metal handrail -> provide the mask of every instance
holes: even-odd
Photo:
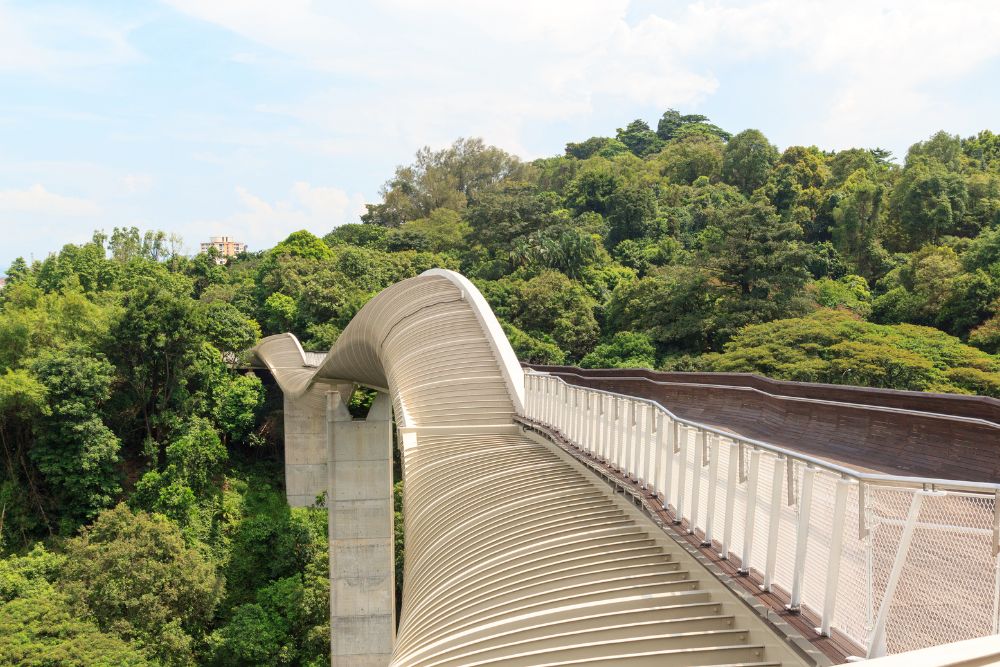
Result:
[[[527,370],[526,376],[532,375],[552,378],[560,383],[587,391],[648,404],[664,413],[673,420],[688,427],[699,429],[712,434],[801,462],[811,467],[823,469],[855,480],[887,486],[928,490],[954,490],[993,494],[1000,494],[1000,483],[991,483],[870,473],[861,471],[759,440],[731,432],[678,416],[657,401],[643,397],[632,396],[615,392],[572,384],[567,382],[560,377],[549,373]]]
[[[688,520],[687,533],[703,530],[703,546],[712,546],[715,489],[726,489],[720,557],[727,559],[739,543],[741,573],[748,574],[757,556],[752,557],[761,454],[766,452],[773,476],[764,575],[765,591],[775,582],[789,590],[790,610],[799,610],[803,602],[815,479],[836,480],[836,487],[823,496],[819,506],[833,513],[825,533],[829,541],[825,593],[809,593],[805,605],[817,605],[822,598],[819,634],[829,636],[836,612],[840,563],[859,564],[856,556],[844,562],[843,540],[847,522],[846,506],[850,487],[856,487],[858,541],[867,555],[867,619],[863,637],[858,634],[857,618],[850,620],[854,639],[863,643],[868,658],[885,654],[890,612],[916,529],[937,529],[985,537],[992,533],[992,556],[990,570],[995,581],[991,614],[994,634],[1000,629],[1000,484],[865,472],[766,442],[680,417],[654,399],[573,384],[556,375],[531,369],[525,373],[526,390],[525,415],[563,431],[583,449],[612,462],[662,498],[664,510],[674,500],[674,524]],[[920,508],[925,499],[956,495],[983,499],[991,513],[979,516],[979,527],[920,522]],[[777,531],[782,521],[779,508],[785,471],[787,475],[787,505],[799,505],[794,520],[794,558],[782,561],[792,569],[780,583],[775,581]],[[879,604],[872,588],[873,537],[881,526],[890,524],[901,530],[895,547],[885,547],[885,532],[881,530],[882,559],[892,554]],[[887,487],[910,498],[906,520],[878,514],[886,499],[871,503]],[[717,478],[718,446],[728,441],[727,478],[724,484]],[[704,467],[708,465],[707,515],[699,522],[701,481]],[[735,488],[745,482],[745,506],[735,515]],[[742,520],[742,542],[731,542],[734,522]],[[801,490],[794,501],[793,472],[796,468]],[[688,457],[689,438],[694,433],[694,461]],[[686,498],[686,475],[691,474],[691,498]],[[677,478],[673,479],[674,457],[679,451]],[[707,457],[709,440],[714,453]],[[594,398],[601,409],[594,411]]]
[[[642,376],[589,376],[569,371],[560,371],[558,377],[571,376],[585,380],[590,379],[624,381],[637,381],[659,386],[667,385],[681,387],[711,388],[752,392],[774,400],[825,405],[846,406],[852,408],[905,415],[909,414],[972,424],[1000,430],[1000,423],[988,419],[906,408],[878,405],[870,403],[860,403],[773,393],[757,387],[699,382],[664,381]],[[547,372],[528,369],[536,375],[551,374]],[[754,377],[761,377],[751,374],[745,374]]]

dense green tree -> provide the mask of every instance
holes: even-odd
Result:
[[[223,301],[211,301],[200,306],[200,311],[197,315],[206,340],[221,351],[237,353],[245,351],[253,347],[261,337],[261,329],[259,324],[254,320],[247,317],[236,307]]]
[[[34,361],[31,370],[44,386],[49,409],[35,423],[35,439],[29,455],[43,477],[55,503],[67,520],[74,522],[91,519],[101,510],[112,505],[120,493],[120,474],[118,470],[120,442],[118,438],[102,420],[101,409],[110,398],[115,369],[103,356],[94,356],[79,348],[46,352]]]
[[[598,345],[580,361],[580,366],[584,368],[655,368],[655,347],[647,335],[626,331],[616,333],[609,342]]]
[[[383,203],[367,205],[367,213],[361,217],[363,221],[389,227],[396,227],[408,221],[428,217],[435,209],[444,208],[462,211],[470,198],[474,199],[480,191],[491,188],[506,178],[515,175],[521,167],[519,160],[498,148],[485,145],[481,139],[459,139],[446,149],[433,152],[428,146],[419,150],[412,165],[398,167],[394,177],[384,185],[381,191]]]
[[[723,354],[704,358],[703,369],[731,372],[757,372],[774,378],[901,389],[1000,395],[1000,362],[994,357],[964,345],[957,339],[932,328],[909,325],[890,326],[870,324],[842,311],[821,310],[805,318],[787,319],[748,327],[727,344]]]
[[[772,206],[758,199],[734,209],[719,218],[703,232],[703,263],[725,288],[716,306],[718,326],[723,339],[747,324],[766,321],[794,313],[801,308],[799,297],[808,277],[806,252],[799,242],[802,232],[798,225],[781,219]]]
[[[388,228],[375,224],[361,224],[351,223],[338,226],[322,239],[330,246],[344,244],[384,251],[387,247]]]
[[[597,341],[599,329],[594,312],[597,303],[577,284],[563,274],[553,271],[546,271],[527,281],[520,287],[514,322],[518,327],[530,333],[543,332],[550,334],[562,349],[577,357],[586,354]]]
[[[832,240],[838,251],[853,264],[858,273],[871,279],[880,273],[886,261],[885,252],[880,243],[884,225],[885,207],[885,189],[864,170],[856,170],[845,182],[837,194],[837,203],[833,210]]]
[[[902,249],[913,250],[928,242],[935,243],[943,236],[960,231],[968,200],[967,186],[961,174],[950,171],[939,161],[921,155],[908,162],[891,195],[891,211],[898,228],[896,246]]]
[[[565,223],[568,217],[560,204],[559,198],[555,193],[539,191],[529,184],[512,182],[495,189],[491,189],[481,193],[467,211],[466,218],[471,226],[474,239],[485,248],[500,252],[510,247],[514,240],[553,225]]]
[[[567,143],[565,150],[565,154],[570,157],[584,160],[597,155],[608,158],[629,151],[629,147],[627,146],[618,139],[603,137],[592,137],[581,143]]]
[[[733,136],[727,144],[723,154],[722,177],[726,182],[739,188],[745,195],[749,195],[766,182],[769,171],[780,157],[777,150],[759,130],[747,129]]]
[[[825,277],[815,281],[810,287],[816,301],[821,306],[827,308],[848,310],[861,317],[868,317],[872,310],[872,295],[867,282],[863,277],[855,275],[847,275],[835,280]]]
[[[123,299],[124,312],[111,329],[110,338],[115,341],[107,350],[108,356],[118,368],[122,378],[125,398],[138,421],[138,427],[148,440],[159,442],[177,423],[179,413],[183,411],[189,398],[188,382],[191,378],[191,368],[204,340],[195,302],[190,297],[153,286],[146,286],[128,292]]]
[[[537,337],[528,334],[511,324],[501,322],[502,327],[518,358],[526,363],[559,365],[565,363],[566,357],[565,353],[549,336],[542,334]]]
[[[607,203],[607,219],[609,227],[607,242],[609,246],[613,247],[623,240],[639,238],[649,234],[657,213],[656,198],[651,189],[640,184],[629,184],[615,190],[610,196]]]
[[[407,232],[421,234],[426,240],[426,248],[418,248],[439,252],[463,249],[472,230],[471,226],[454,210],[442,208],[431,212],[429,216],[404,223],[397,232]]]
[[[601,161],[580,172],[574,180],[567,186],[566,201],[577,213],[591,211],[605,216],[610,210],[612,197],[622,185],[622,179],[614,170],[609,162]]]
[[[663,146],[663,141],[656,133],[652,131],[647,123],[641,119],[637,119],[628,124],[625,129],[619,128],[616,135],[616,139],[626,146],[636,156],[643,157],[658,152]]]
[[[975,167],[983,171],[995,169],[996,165],[1000,165],[1000,135],[994,133],[989,130],[983,130],[975,136],[962,140],[962,151]]]
[[[950,171],[958,171],[963,167],[962,160],[963,156],[962,143],[958,135],[952,135],[940,130],[927,140],[913,144],[908,151],[906,159],[907,168],[919,160],[926,159],[939,163]]]
[[[61,667],[151,667],[157,663],[148,659],[145,651],[121,638],[113,632],[102,632],[94,622],[81,617],[64,595],[54,591],[16,599],[0,606],[0,663],[25,667],[51,667],[57,665]]]
[[[696,114],[683,115],[673,109],[668,109],[658,121],[656,133],[661,140],[668,141],[675,139],[682,139],[694,136],[712,137],[724,141],[728,141],[732,135],[715,125],[710,123],[708,117]]]
[[[164,517],[132,512],[122,504],[101,514],[92,526],[84,529],[80,536],[69,541],[66,547],[67,557],[63,574],[64,588],[73,602],[85,605],[103,631],[110,632],[148,648],[155,657],[165,665],[185,665],[192,664],[197,641],[205,634],[221,596],[223,583],[210,563],[196,549],[186,546],[179,530]]]
[[[692,135],[670,143],[657,155],[655,159],[663,174],[673,183],[693,184],[699,177],[705,177],[714,182],[720,179],[722,167],[724,146],[723,141],[717,137],[698,135]]]
[[[678,266],[665,268],[638,281],[619,285],[613,295],[608,315],[613,330],[629,330],[644,333],[664,351],[701,352],[710,346],[713,328],[713,308],[718,296],[718,290],[706,271],[694,267]]]

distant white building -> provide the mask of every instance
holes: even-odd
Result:
[[[8,279],[6,276],[0,276],[0,289],[4,288]]]
[[[219,255],[216,261],[220,264],[225,264],[228,260],[228,258],[233,257],[247,250],[247,244],[234,240],[228,236],[211,237],[210,242],[204,242],[200,244],[201,252],[206,253],[213,248],[218,251]]]

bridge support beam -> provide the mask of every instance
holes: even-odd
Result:
[[[366,420],[353,421],[344,402],[348,396],[332,390],[326,394],[327,450],[329,531],[331,660],[332,666],[383,667],[389,664],[395,636],[395,608],[393,552],[392,437],[391,405],[388,395],[380,392],[373,403]]]

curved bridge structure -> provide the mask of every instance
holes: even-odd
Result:
[[[306,506],[325,492],[330,519],[331,647],[335,665],[742,665],[809,664],[813,662],[709,572],[697,558],[567,452],[521,425],[529,401],[524,375],[495,317],[475,287],[453,271],[433,270],[385,289],[358,313],[320,365],[312,366],[293,335],[271,336],[256,348],[257,361],[269,369],[285,394],[286,478],[290,503]],[[406,555],[402,609],[397,629],[393,600],[391,465],[392,431],[390,408],[395,417],[404,475]],[[355,384],[380,391],[365,421],[352,420],[345,404]]]

